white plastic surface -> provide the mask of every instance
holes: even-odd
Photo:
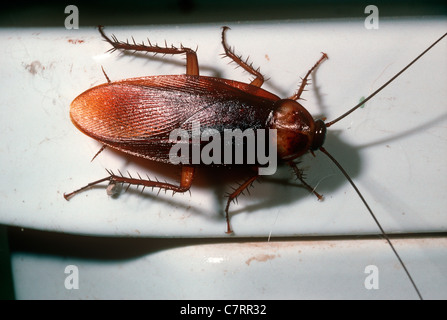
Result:
[[[69,119],[69,103],[84,90],[104,82],[101,65],[112,80],[149,75],[185,73],[183,57],[148,58],[105,53],[110,48],[95,29],[76,30],[54,29],[0,29],[2,74],[0,85],[4,89],[0,101],[1,154],[0,223],[52,231],[100,235],[225,237],[224,206],[226,202],[225,194],[236,182],[224,172],[225,180],[218,180],[213,170],[201,170],[190,193],[174,195],[147,191],[142,195],[133,191],[121,194],[117,199],[110,199],[102,187],[83,192],[67,202],[62,195],[107,175],[105,169],[135,172],[175,182],[179,176],[179,167],[160,166],[107,150],[90,162],[101,145],[76,129]],[[364,107],[329,129],[325,146],[349,173],[388,232],[446,231],[446,205],[446,112],[447,86],[446,39]],[[293,94],[307,70],[319,59],[323,50],[330,58],[318,69],[303,103],[316,116],[334,119],[386,81],[444,33],[446,20],[382,20],[378,31],[364,29],[363,20],[229,25],[228,41],[239,53],[253,61],[269,79],[263,87],[283,97]],[[377,233],[377,229],[361,201],[347,181],[321,152],[316,152],[317,157],[305,156],[301,165],[306,171],[308,182],[326,197],[321,203],[304,188],[297,186],[289,169],[280,167],[275,177],[268,177],[230,207],[235,235],[242,236]],[[201,74],[246,81],[250,76],[221,59],[220,25],[199,25],[177,27],[105,28],[106,32],[124,40],[133,36],[137,42],[150,37],[152,42],[170,43],[197,48]]]
[[[302,241],[229,243],[204,244],[199,241],[164,241],[168,239],[141,239],[132,243],[140,249],[146,246],[146,253],[138,257],[123,259],[90,259],[26,253],[18,253],[13,256],[13,268],[16,294],[19,299],[212,299],[232,301],[238,299],[419,299],[414,289],[386,243],[382,240]],[[447,293],[445,237],[435,239],[395,240],[394,244],[404,260],[424,299],[446,299]],[[181,310],[168,310],[174,313]]]
[[[105,169],[137,172],[176,181],[179,169],[149,163],[108,150],[90,162],[101,145],[78,131],[69,119],[69,104],[78,94],[105,81],[101,65],[112,80],[149,75],[185,73],[182,57],[148,58],[104,53],[110,48],[94,29],[67,30],[55,29],[0,29],[1,78],[0,115],[1,142],[0,147],[0,223],[27,228],[76,234],[147,237],[227,237],[224,216],[225,194],[235,182],[224,172],[219,176],[208,169],[199,174],[190,195],[129,191],[114,199],[106,195],[105,186],[86,191],[67,202],[62,195],[106,175]],[[323,298],[416,298],[414,291],[388,246],[382,241],[350,241],[303,243],[299,241],[268,243],[194,244],[153,251],[135,259],[104,262],[18,252],[12,257],[17,298]],[[447,111],[447,43],[445,39],[364,107],[329,129],[325,146],[350,174],[388,233],[446,231]],[[269,79],[263,87],[283,97],[293,94],[308,69],[326,52],[330,57],[318,70],[304,96],[304,104],[312,114],[332,120],[380,86],[445,32],[447,24],[445,19],[382,20],[379,30],[366,30],[362,21],[273,22],[266,24],[231,24],[227,40],[239,53],[253,61]],[[316,152],[316,158],[305,156],[301,165],[306,169],[308,182],[326,197],[322,203],[294,181],[289,169],[281,167],[275,177],[267,177],[231,206],[232,224],[236,236],[272,237],[297,235],[378,234],[378,229],[351,186],[323,154]],[[220,25],[105,28],[106,32],[124,40],[133,36],[137,42],[150,37],[152,42],[180,44],[197,48],[201,74],[247,81],[249,76],[220,58]],[[396,246],[426,297],[446,298],[445,239],[394,240]],[[65,266],[77,264],[83,277],[82,290],[68,291],[63,286]],[[371,291],[364,288],[365,266],[378,265],[381,275],[381,290]]]

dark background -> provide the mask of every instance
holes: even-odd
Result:
[[[364,8],[371,4],[379,8],[380,17],[409,16],[436,16],[447,15],[447,6],[445,0],[412,1],[408,0],[382,1],[361,1],[357,0],[343,1],[315,0],[317,1],[287,0],[264,1],[260,0],[232,0],[220,1],[198,0],[169,0],[163,1],[110,0],[106,1],[57,1],[15,1],[8,3],[2,3],[0,11],[0,27],[35,27],[64,26],[64,8],[70,4],[78,6],[80,17],[80,26],[113,25],[124,25],[179,24],[216,22],[281,20],[343,18],[364,16]]]

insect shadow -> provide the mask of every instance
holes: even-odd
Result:
[[[235,206],[232,211],[232,216],[245,212],[258,211],[264,208],[291,204],[307,197],[314,197],[300,182],[295,179],[289,167],[285,166],[279,166],[276,174],[272,176],[263,176],[260,180],[270,187],[263,184],[254,186],[258,191],[251,192],[251,196],[260,199],[255,204],[247,205],[240,207]],[[402,132],[397,133],[385,138],[376,140],[371,142],[355,146],[350,145],[344,142],[339,136],[343,129],[337,130],[331,130],[328,134],[326,140],[326,144],[338,161],[346,168],[351,178],[355,179],[363,171],[361,150],[370,147],[378,145],[385,145],[394,141],[424,132],[429,128],[435,126],[443,121],[447,118],[447,113],[444,114]],[[324,158],[317,152],[315,158],[310,154],[303,156],[301,166],[304,166],[305,172],[312,186],[316,187],[316,191],[322,194],[327,198],[336,190],[342,186],[349,183],[344,176],[340,174],[333,164],[329,160]],[[281,188],[273,187],[273,185],[283,186],[288,188]],[[225,204],[222,202],[222,209]]]
[[[185,62],[180,59],[168,56],[160,55],[151,55],[139,52],[134,52],[136,53],[131,52],[123,51],[125,52],[120,52],[119,57],[127,57],[133,59],[144,59],[145,61],[144,66],[153,64],[153,62],[158,62],[164,64],[162,65],[168,64],[182,68],[185,68]],[[200,67],[201,72],[206,73],[207,76],[221,78],[223,74],[220,68],[208,65],[201,64]]]
[[[363,144],[358,146],[357,149],[370,147],[387,143],[400,139],[405,138],[409,138],[413,135],[417,135],[419,133],[426,132],[427,128],[431,128],[436,126],[444,121],[447,117],[447,112],[443,114],[425,122],[420,124],[417,126],[400,132],[394,135],[378,140]]]
[[[259,184],[254,185],[255,190],[249,195],[257,200],[252,204],[246,204],[240,207],[234,206],[232,210],[232,216],[245,212],[258,211],[264,208],[268,208],[291,205],[309,197],[315,201],[316,207],[319,202],[315,196],[309,192],[309,190],[297,180],[292,171],[287,165],[279,164],[276,175],[268,176],[262,176]],[[303,169],[308,181],[321,194],[327,198],[336,190],[342,186],[348,183],[343,175],[339,174],[334,165],[317,152],[315,158],[310,154],[302,156],[300,165]],[[362,163],[360,154],[356,149],[342,141],[336,134],[328,134],[327,139],[327,145],[337,152],[333,152],[337,157],[349,170],[349,174],[354,178],[362,171]]]
[[[158,194],[165,194],[164,190],[146,188],[143,193],[141,187],[130,186],[127,190],[127,185],[122,186],[122,190],[112,198],[118,198],[126,193],[145,198],[152,201],[163,202],[177,208],[182,208],[190,213],[217,220],[225,220],[223,213],[227,197],[233,187],[237,187],[239,182],[244,181],[251,170],[245,166],[204,166],[199,168],[191,190],[191,196],[200,189],[214,191],[217,206],[212,212],[199,206],[176,200],[175,194],[171,197],[159,197]],[[255,182],[252,187],[239,196],[236,202],[250,196],[251,203],[240,206],[234,206],[231,212],[232,216],[245,212],[249,213],[268,208],[293,204],[310,196],[318,206],[318,199],[305,187],[298,181],[289,166],[278,163],[277,172],[271,176],[261,176],[259,183]],[[346,180],[326,158],[322,157],[320,153],[316,153],[316,158],[309,154],[302,158],[301,165],[307,174],[311,183],[324,195],[329,196],[338,188],[346,184]],[[118,157],[126,159],[122,169],[134,165],[138,167],[138,172],[143,178],[147,175],[153,180],[156,176],[159,180],[178,181],[180,176],[180,167],[153,161],[134,156],[109,148],[107,152],[114,154]],[[354,178],[361,172],[361,158],[357,149],[343,142],[333,130],[327,137],[327,143],[338,157],[349,170],[350,175]],[[122,174],[136,176],[137,172],[121,170]],[[104,188],[104,186],[96,185],[92,188]],[[109,168],[116,173],[115,168]],[[168,195],[173,191],[167,191]]]
[[[141,188],[123,186],[127,193],[138,195],[155,201],[167,203],[172,206],[181,207],[191,213],[206,216],[212,219],[222,220],[225,207],[226,199],[231,190],[246,178],[250,168],[246,166],[201,166],[198,171],[192,187],[191,194],[196,189],[214,190],[218,205],[213,214],[202,208],[188,205],[183,202],[175,200],[175,196],[171,197],[158,197],[159,189],[153,191],[147,190],[141,193]],[[255,203],[239,207],[235,206],[231,212],[232,216],[240,213],[256,211],[265,208],[271,208],[276,206],[287,205],[297,202],[306,197],[312,197],[318,202],[314,195],[310,194],[307,188],[298,181],[289,166],[278,163],[277,173],[272,176],[262,176],[260,181],[254,183],[253,187],[245,191],[240,197],[253,197]],[[308,173],[309,180],[314,187],[318,184],[318,192],[329,195],[340,186],[347,183],[345,178],[339,174],[331,163],[317,152],[315,158],[309,154],[300,159],[301,164]],[[143,170],[140,174],[144,175],[148,172],[151,179],[155,177],[172,181],[180,181],[180,167],[174,167],[170,165],[137,157],[109,148],[108,151],[126,159],[125,167],[131,164],[135,164]],[[331,149],[336,150],[334,154],[349,170],[351,177],[355,178],[360,171],[361,161],[357,151],[339,139],[337,130],[331,130],[327,136],[326,140]],[[141,53],[120,52],[120,56],[141,59],[151,62],[156,61],[184,67],[184,62],[165,56],[152,56]],[[317,83],[317,77],[319,66],[312,73],[312,90],[317,102],[319,112],[315,113],[315,118],[321,118],[327,109],[320,88]],[[216,77],[220,77],[222,73],[219,68],[205,66],[201,65],[201,69]],[[268,85],[279,90],[280,86],[276,85],[269,78]],[[123,191],[112,196],[117,199]],[[279,93],[286,97],[287,93],[283,92]],[[159,193],[166,193],[164,189]]]
[[[204,166],[199,169],[191,191],[192,195],[196,189],[214,190],[216,202],[220,206],[215,209],[214,214],[198,206],[190,205],[175,200],[175,195],[171,197],[158,197],[158,190],[141,192],[141,188],[130,187],[126,192],[130,194],[140,195],[153,201],[164,202],[176,207],[182,207],[192,213],[213,219],[222,220],[227,195],[238,183],[246,178],[248,169],[244,166]],[[272,207],[290,205],[308,197],[315,198],[316,205],[319,205],[317,200],[295,177],[289,166],[278,163],[277,174],[270,176],[262,176],[259,183],[255,182],[251,188],[238,198],[250,197],[254,199],[253,203],[234,207],[231,212],[232,216],[245,212],[249,213]],[[343,129],[329,131],[326,140],[326,144],[331,151],[349,172],[350,176],[354,179],[361,173],[362,167],[361,150],[368,147],[387,143],[416,134],[443,121],[447,117],[447,113],[417,126],[391,136],[361,145],[353,146],[344,142],[339,136]],[[339,174],[335,167],[328,159],[324,158],[317,152],[315,157],[309,154],[302,157],[301,164],[312,184],[317,190],[327,198],[339,188],[348,183],[343,175]],[[168,164],[152,161],[129,155],[113,149],[108,150],[113,153],[126,159],[125,167],[131,164],[135,164],[143,170],[140,174],[149,173],[150,178],[161,177],[173,181],[178,181],[180,174],[180,167],[174,167]],[[101,186],[94,186],[94,188],[101,188]],[[162,189],[161,193],[166,193]],[[132,175],[137,173],[131,172]]]

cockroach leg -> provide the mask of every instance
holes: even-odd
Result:
[[[109,176],[91,183],[79,189],[67,194],[64,194],[64,198],[68,200],[73,196],[93,186],[106,181],[109,181],[109,185],[107,189],[108,195],[112,191],[114,191],[114,187],[118,183],[133,185],[153,188],[158,188],[167,190],[171,190],[175,192],[183,193],[189,190],[192,184],[194,178],[195,172],[195,168],[191,166],[182,166],[180,185],[175,185],[165,182],[161,182],[157,180],[147,180],[134,178],[129,175],[129,177],[125,177],[120,172],[120,175],[116,175],[111,171],[108,170]]]
[[[132,43],[119,41],[116,37],[112,36],[113,39],[110,39],[104,32],[102,26],[99,26],[98,29],[103,38],[109,43],[113,46],[112,51],[120,49],[121,50],[127,50],[135,52],[140,51],[148,52],[152,53],[171,54],[186,54],[186,74],[191,75],[199,75],[199,68],[197,56],[195,51],[189,48],[182,46],[179,48],[173,46],[169,47],[161,47],[157,45],[152,45],[149,41],[149,45],[145,45],[144,43],[138,44],[134,41]]]
[[[254,69],[252,65],[248,63],[248,59],[244,61],[243,61],[241,56],[237,56],[231,48],[227,45],[225,35],[226,30],[230,29],[229,27],[225,26],[222,29],[222,44],[225,51],[225,56],[229,57],[230,58],[245,70],[256,77],[252,80],[250,84],[257,87],[261,87],[264,82],[264,77],[259,71],[259,69]]]
[[[234,200],[246,189],[251,186],[252,183],[259,177],[259,173],[257,167],[256,169],[256,173],[251,177],[243,183],[230,194],[229,193],[227,204],[225,210],[227,226],[227,230],[226,233],[229,234],[233,233],[231,229],[230,222],[229,213],[229,209],[230,203]]]
[[[157,180],[145,180],[140,177],[138,178],[134,178],[128,173],[130,177],[126,177],[122,175],[114,175],[112,172],[110,176],[111,181],[132,185],[155,188],[170,190],[181,193],[185,192],[189,190],[192,184],[195,173],[195,168],[191,166],[183,166],[181,173],[180,185],[179,186]]]
[[[315,191],[315,189],[310,186],[304,179],[303,171],[297,167],[297,166],[293,161],[289,161],[289,163],[288,163],[293,170],[297,177],[306,188],[312,193],[316,196],[317,196],[318,200],[322,201],[324,198],[324,197]]]
[[[67,194],[65,193],[64,192],[64,197],[67,201],[73,196],[85,190],[90,188],[95,185],[96,185],[105,181],[112,181],[112,177],[110,176],[107,177],[93,182],[92,182],[83,187],[72,192]]]
[[[302,80],[299,88],[297,92],[297,93],[290,97],[288,98],[292,100],[296,100],[300,99],[300,97],[304,90],[306,85],[308,84],[308,78],[313,71],[326,59],[328,59],[328,57],[326,53],[322,53],[322,57],[316,62],[314,66],[310,69]]]

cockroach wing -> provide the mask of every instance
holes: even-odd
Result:
[[[226,129],[264,128],[268,117],[278,97],[260,88],[239,82],[211,77],[182,75],[156,76],[128,79],[104,84],[91,88],[75,98],[70,107],[70,116],[76,127],[87,135],[106,145],[124,152],[156,161],[169,163],[169,151],[173,144],[169,142],[169,134],[175,129],[186,129],[191,135],[191,123],[197,120],[202,131],[208,128],[216,129],[221,132]]]

